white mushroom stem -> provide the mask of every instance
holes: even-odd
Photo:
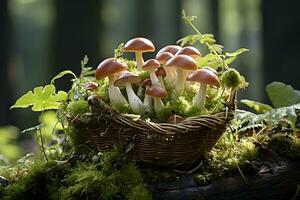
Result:
[[[142,67],[144,63],[143,56],[142,57],[142,52],[136,51],[138,52],[135,52],[136,61],[137,65],[137,69],[140,71],[142,71]]]
[[[155,73],[155,69],[151,69],[147,71],[149,71],[151,81],[153,86],[160,86],[159,81],[159,80],[156,75]]]
[[[171,67],[166,67],[164,68],[166,72],[166,79],[169,85],[174,85],[174,83],[176,79],[175,76],[176,78],[176,73],[175,69],[174,69]]]
[[[184,89],[187,75],[189,72],[189,70],[183,70],[178,68],[176,69],[177,75],[177,77],[175,89],[176,94],[179,95],[181,91],[185,90]]]
[[[160,85],[163,89],[166,89],[165,86],[164,82],[163,77],[158,77]]]
[[[115,86],[114,86],[113,82],[114,84],[115,79],[114,75],[111,75],[107,78],[109,78],[109,97],[111,104],[115,106],[127,104],[127,100],[126,99],[122,94],[119,88]]]
[[[205,104],[206,96],[207,88],[207,84],[202,84],[204,83],[200,84],[199,90],[194,100],[194,105],[199,108],[203,108]]]
[[[127,82],[125,86],[126,86],[126,90],[128,98],[129,104],[131,108],[134,113],[142,115],[143,113],[144,115],[144,107],[142,102],[136,94],[134,93],[131,83]]]
[[[162,98],[154,97],[153,96],[154,104],[154,109],[157,115],[159,115],[161,111],[163,111],[165,107],[161,99]]]
[[[145,95],[144,100],[143,105],[144,103],[145,110],[146,110],[150,111],[152,108],[153,100],[151,99],[154,99],[150,96],[146,94]],[[146,91],[149,87],[150,86],[146,86]]]

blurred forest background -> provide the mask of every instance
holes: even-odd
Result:
[[[268,101],[264,91],[265,84],[277,80],[290,84],[295,88],[300,89],[298,48],[300,44],[300,16],[298,12],[300,1],[291,0],[287,3],[277,0],[270,1],[256,0],[137,0],[40,0],[0,0],[0,7],[0,96],[0,126],[9,125],[17,126],[20,130],[37,124],[37,116],[29,110],[9,110],[10,107],[20,95],[36,86],[45,85],[59,72],[67,68],[79,74],[81,60],[86,53],[90,59],[89,66],[96,68],[103,58],[113,56],[113,51],[120,43],[137,36],[145,37],[151,39],[158,50],[165,45],[172,44],[185,35],[193,32],[181,19],[181,10],[185,9],[188,15],[197,15],[196,26],[204,33],[213,33],[219,43],[225,45],[225,50],[230,52],[242,47],[249,48],[251,51],[241,56],[232,66],[237,68],[246,78],[250,83],[249,87],[239,94],[240,98],[246,98],[266,102]],[[70,76],[57,82],[59,89],[68,89],[70,85]],[[148,57],[154,56],[148,53]]]

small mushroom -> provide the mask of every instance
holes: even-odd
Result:
[[[147,95],[153,97],[154,103],[154,109],[158,116],[159,114],[160,116],[161,111],[163,111],[165,107],[161,99],[165,98],[167,97],[167,93],[166,90],[165,90],[160,87],[156,86],[151,86],[153,87],[148,88],[145,93]]]
[[[177,77],[175,88],[176,95],[180,94],[181,91],[183,91],[185,85],[187,74],[191,72],[192,71],[197,69],[197,65],[194,59],[186,55],[177,55],[172,58],[166,63],[166,67],[176,67]]]
[[[166,79],[169,85],[172,85],[176,79],[176,70],[174,68],[166,67],[165,66],[168,60],[170,60],[174,55],[172,53],[168,52],[162,52],[157,54],[155,59],[160,63],[165,70],[166,72]]]
[[[138,70],[141,70],[141,68],[144,63],[142,53],[147,52],[151,52],[155,51],[155,48],[152,42],[149,40],[145,38],[137,37],[139,38],[134,38],[130,40],[125,44],[124,48],[124,52],[135,52],[137,66]]]
[[[118,59],[114,58],[108,58],[101,62],[97,68],[95,74],[97,80],[100,80],[106,77],[110,78],[109,79],[109,96],[111,104],[116,106],[119,105],[127,104],[127,100],[125,98],[122,94],[118,87],[115,87],[113,83],[114,83],[115,79],[115,74],[116,74],[122,71],[127,71],[128,67],[126,63]]]
[[[86,90],[93,91],[97,90],[99,86],[98,83],[94,82],[88,82],[86,83],[85,83],[84,87]]]
[[[142,115],[144,112],[144,107],[142,102],[139,98],[135,93],[132,87],[132,84],[136,84],[141,82],[141,78],[139,76],[128,71],[124,71],[120,73],[118,78],[115,80],[114,85],[118,87],[120,87],[125,86],[128,98],[129,104],[131,108],[134,113]]]
[[[166,72],[163,67],[160,67],[156,69],[155,73],[159,80],[160,85],[164,90],[165,88],[163,77],[167,76],[166,75]]]
[[[151,110],[153,106],[152,107],[153,101],[152,97],[149,96],[145,93],[144,101],[143,102],[145,109],[146,112]],[[146,87],[145,91],[146,90],[148,90],[148,89],[152,84],[151,80],[152,79],[148,78],[142,81],[142,85]]]
[[[194,47],[190,46],[185,46],[187,47],[184,47],[177,52],[176,55],[187,55],[195,59],[195,60],[201,57],[201,54],[199,50]]]
[[[176,45],[168,45],[159,50],[159,53],[158,51],[157,55],[164,52],[168,52],[174,55],[183,47]]]
[[[213,85],[217,87],[221,86],[220,85],[220,82],[218,76],[211,71],[207,69],[199,69],[190,73],[187,77],[187,81],[194,81],[200,83],[199,91],[198,92],[194,100],[194,105],[199,108],[203,108],[205,104],[207,88],[207,85]]]
[[[152,82],[152,85],[157,86],[159,86],[159,80],[156,75],[155,72],[156,69],[160,67],[160,63],[156,60],[154,59],[150,59],[146,61],[142,67],[143,70],[148,71]]]

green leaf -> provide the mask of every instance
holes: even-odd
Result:
[[[201,38],[199,34],[195,34],[191,35],[188,35],[178,40],[176,43],[182,45],[180,46],[184,46],[188,44],[188,45],[192,45],[196,43],[198,41],[200,41],[200,37]]]
[[[53,85],[55,80],[56,80],[68,74],[72,74],[70,75],[74,76],[75,80],[77,78],[75,74],[70,70],[65,70],[63,71],[58,74],[53,78],[52,77],[51,84]]]
[[[87,55],[85,55],[83,59],[82,61],[81,59],[81,68],[85,68],[85,67],[89,60]]]
[[[229,52],[225,53],[226,58],[227,57],[235,57],[245,52],[249,51],[250,50],[245,48],[241,48],[235,51],[236,52],[228,53]]]
[[[290,106],[295,104],[300,103],[300,91],[293,89],[293,87],[280,82],[272,82],[266,86],[266,91],[272,103],[276,108],[281,107]]]
[[[296,130],[295,124],[297,119],[297,110],[300,110],[300,104],[296,104],[291,106],[278,108],[277,109],[273,109],[261,115],[260,116],[261,120],[265,121],[270,126],[275,125],[281,120],[285,119],[291,122],[292,125],[294,130]]]
[[[226,64],[231,64],[232,62],[236,60],[237,57],[232,57],[225,59],[225,61]]]
[[[271,110],[272,108],[272,107],[266,104],[255,101],[244,99],[240,101],[240,102],[253,109],[259,114],[264,113]]]
[[[32,106],[32,111],[42,111],[50,109],[58,109],[61,103],[59,102],[66,100],[68,95],[67,94],[67,93],[63,91],[59,91],[58,93],[55,93],[55,89],[56,90],[54,85],[50,84],[51,85],[47,85],[43,88],[42,86],[34,88],[34,90],[33,91],[29,91],[24,95],[18,99],[14,105],[10,108],[26,108],[30,106]]]
[[[207,54],[204,56],[197,59],[197,66],[201,68],[202,67],[207,66],[209,62],[212,62],[210,61],[218,59],[218,56],[213,54],[209,54],[211,53]]]

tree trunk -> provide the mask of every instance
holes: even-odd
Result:
[[[300,3],[299,1],[290,1],[286,4],[279,0],[275,0],[271,2],[265,1],[261,1],[262,5],[263,25],[264,30],[263,31],[264,74],[265,78],[264,83],[267,84],[273,81],[281,81],[290,84],[295,88],[299,89],[300,85],[299,72],[299,61],[300,31],[299,27],[300,21],[299,9]]]
[[[88,65],[95,68],[101,59],[101,55],[99,51],[99,40],[101,36],[100,27],[101,29],[100,13],[101,0],[90,0],[88,3],[84,1],[79,0],[67,1],[55,0],[56,14],[56,21],[54,37],[54,62],[53,66],[55,67],[53,74],[54,75],[65,69],[69,69],[79,74],[80,72],[80,62],[84,55],[88,56],[90,61]],[[57,82],[59,88],[66,90],[66,85],[71,85],[62,80]]]
[[[1,26],[0,37],[0,45],[1,43],[0,52],[0,83],[1,87],[0,100],[0,109],[1,107],[0,115],[0,126],[2,125],[6,125],[10,123],[12,119],[10,110],[9,109],[11,105],[13,93],[11,85],[9,78],[9,74],[8,67],[9,60],[11,48],[11,23],[9,15],[8,6],[8,0],[1,0],[0,3],[0,22]]]

